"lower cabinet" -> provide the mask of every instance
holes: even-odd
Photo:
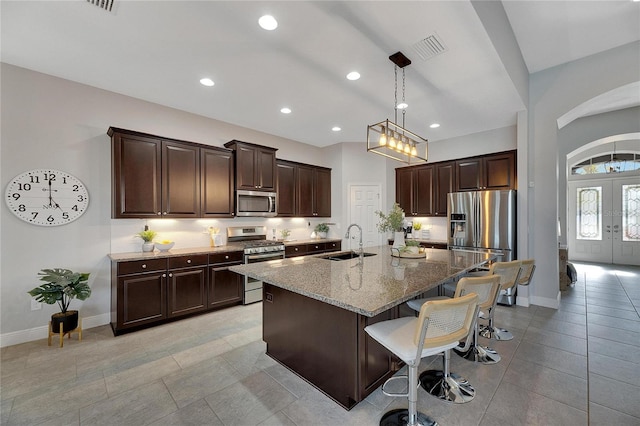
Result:
[[[243,291],[242,276],[228,270],[229,266],[242,263],[242,252],[226,252],[213,254],[199,254],[131,261],[112,261],[111,316],[111,325],[115,335],[128,331],[160,324],[169,320],[241,303]]]
[[[207,263],[207,254],[187,256],[176,257],[168,259],[169,266],[168,277],[168,285],[169,293],[168,302],[169,306],[168,313],[168,317],[177,317],[205,310],[207,306],[207,289],[206,285]]]
[[[208,307],[211,308],[218,308],[242,303],[243,299],[243,276],[228,270],[229,266],[241,264],[243,257],[242,252],[236,253],[211,254],[209,260]]]
[[[309,255],[342,250],[341,249],[341,241],[329,241],[327,242],[307,243],[292,245],[287,245],[285,248],[285,257],[291,257]]]

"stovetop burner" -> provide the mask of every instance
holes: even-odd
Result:
[[[250,254],[285,251],[284,243],[266,239],[266,227],[262,226],[248,226],[246,227],[231,227],[227,228],[227,238],[228,242],[242,245],[244,249],[244,254]]]

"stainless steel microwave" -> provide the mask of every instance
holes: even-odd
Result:
[[[236,216],[241,217],[275,217],[277,214],[277,209],[276,204],[277,196],[275,192],[266,192],[242,190],[236,190]]]

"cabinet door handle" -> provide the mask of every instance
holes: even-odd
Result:
[[[164,279],[167,275],[166,274],[162,274],[162,276]]]
[[[229,258],[229,256],[227,255],[225,255],[225,260],[228,260]]]
[[[146,264],[142,264],[142,269],[146,269],[147,267],[147,265]]]
[[[163,215],[167,215],[167,214],[166,210],[164,213],[163,211]]]
[[[161,215],[161,212],[157,212],[157,215]]]
[[[171,273],[169,273],[169,277],[172,277],[174,275]]]
[[[188,259],[187,262],[189,265],[191,263],[191,259]]]

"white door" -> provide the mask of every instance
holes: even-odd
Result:
[[[640,177],[622,179],[601,179],[569,182],[569,204],[568,233],[569,259],[593,262],[640,265]]]
[[[382,234],[379,233],[376,226],[377,222],[377,217],[374,212],[381,210],[381,187],[378,183],[377,185],[350,185],[349,224],[355,223],[361,226],[363,231],[362,239],[364,247],[378,246],[382,244]],[[353,228],[349,245],[349,249],[357,249],[359,245],[359,237],[357,229]]]

